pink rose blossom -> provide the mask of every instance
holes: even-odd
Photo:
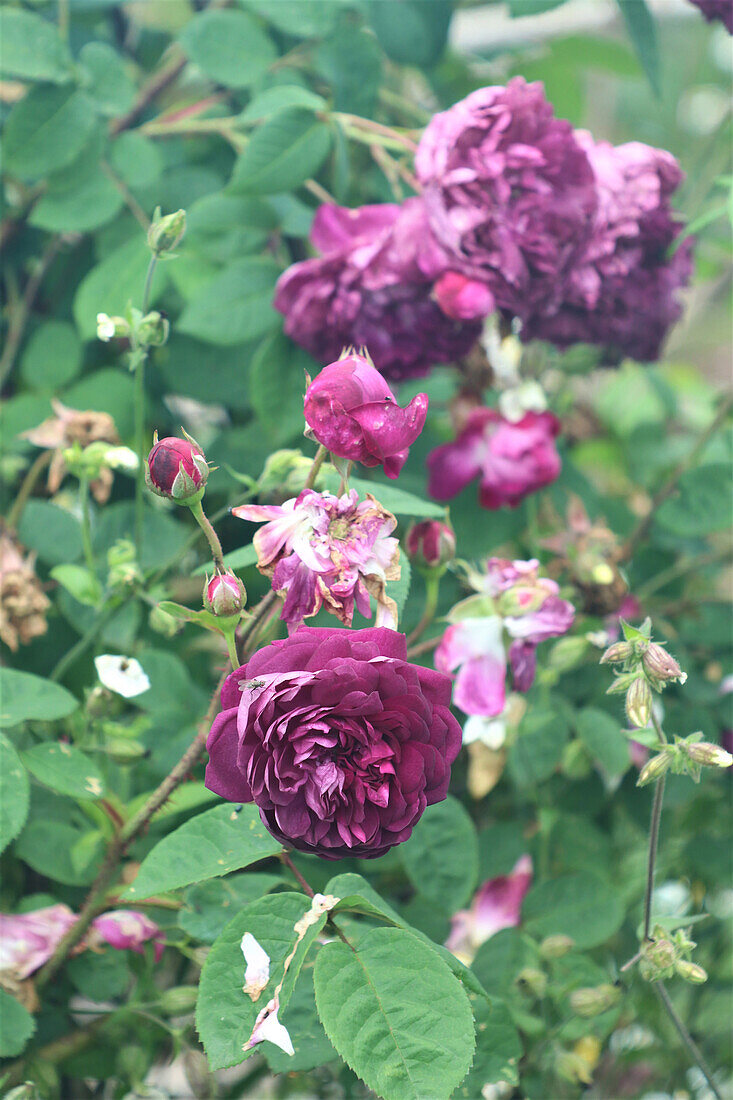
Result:
[[[473,899],[470,909],[457,912],[452,918],[452,929],[445,946],[458,957],[469,965],[480,946],[501,929],[517,926],[520,922],[522,902],[531,884],[533,873],[532,861],[529,855],[523,855],[517,862],[509,875],[503,875],[489,880],[480,887]]]
[[[309,385],[304,400],[305,418],[315,439],[335,455],[371,467],[382,465],[388,477],[397,478],[408,456],[409,448],[422,431],[427,413],[428,399],[426,394],[417,394],[405,409],[401,408],[381,374],[364,355],[351,353],[326,366]]]
[[[370,593],[377,601],[376,626],[396,627],[397,606],[386,592],[386,582],[400,577],[398,540],[389,536],[398,523],[372,496],[360,502],[355,489],[340,497],[307,489],[297,497],[278,505],[243,505],[232,510],[235,516],[252,522],[269,521],[255,533],[253,542],[258,555],[258,569],[272,579],[272,589],[286,595],[280,618],[291,624],[299,624],[316,613],[324,605],[346,625],[351,626],[355,606],[364,617],[371,618]]]
[[[437,280],[433,289],[434,298],[446,316],[459,320],[474,320],[483,319],[494,310],[494,297],[486,284],[469,278],[459,272],[447,271]]]
[[[57,904],[23,914],[0,914],[0,975],[7,975],[11,980],[18,981],[25,979],[48,961],[61,940],[78,919],[67,905]]]
[[[471,411],[464,428],[456,440],[438,447],[428,456],[429,492],[436,500],[448,500],[460,493],[475,477],[480,479],[479,501],[487,509],[496,509],[504,505],[515,507],[528,495],[553,482],[560,474],[561,462],[554,442],[561,425],[551,412],[527,412],[518,422],[512,422],[493,409],[482,407]]]
[[[154,949],[155,961],[158,962],[164,950],[164,938],[157,924],[140,911],[122,909],[108,912],[94,919],[91,926],[100,939],[119,950],[129,949],[138,954],[143,954],[143,944],[150,940],[154,940]]]
[[[442,672],[451,673],[458,669],[453,692],[453,701],[464,713],[473,715],[494,716],[502,713],[505,703],[506,656],[502,638],[502,619],[498,616],[468,618],[448,627],[435,652],[434,660],[436,669]]]

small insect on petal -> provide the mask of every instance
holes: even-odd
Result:
[[[253,1002],[257,1000],[268,983],[270,975],[270,959],[268,955],[251,933],[247,932],[242,936],[241,947],[246,966],[244,992],[251,998]]]

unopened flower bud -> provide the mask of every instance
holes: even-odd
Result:
[[[661,646],[656,643],[650,643],[648,647],[642,656],[642,664],[652,683],[660,688],[667,682],[678,680],[683,684],[687,677],[673,657]]]
[[[106,741],[105,747],[105,751],[109,757],[117,763],[122,765],[134,763],[147,755],[148,751],[143,745],[138,742],[124,738],[114,738]]]
[[[137,338],[140,344],[146,346],[163,346],[167,341],[170,328],[169,321],[157,311],[151,311],[141,320],[137,330]]]
[[[168,437],[156,442],[148,455],[145,474],[148,487],[155,493],[182,505],[192,505],[202,498],[209,471],[205,456],[201,448],[190,438]]]
[[[193,985],[183,985],[181,986],[173,987],[163,991],[158,1002],[158,1006],[163,1014],[167,1016],[175,1016],[188,1014],[194,1010],[196,1003],[198,988]]]
[[[704,968],[688,960],[680,959],[675,964],[675,969],[678,975],[688,982],[695,984],[701,984],[707,981],[708,975]]]
[[[169,215],[161,216],[159,208],[155,214],[148,233],[148,246],[156,255],[173,250],[182,239],[186,229],[186,215],[185,210],[181,209]]]
[[[625,704],[626,715],[629,721],[635,727],[642,728],[647,726],[651,717],[652,696],[651,689],[646,679],[638,678],[630,685],[626,695]]]
[[[246,601],[246,591],[240,579],[232,571],[224,574],[217,574],[206,583],[204,590],[204,601],[206,608],[216,616],[231,616],[238,615],[244,608]]]
[[[684,747],[684,751],[689,758],[696,763],[705,766],[723,768],[727,768],[733,765],[733,756],[721,746],[713,743],[703,742],[694,743],[682,742],[679,747]]]
[[[543,997],[547,987],[547,975],[542,971],[536,968],[530,967],[526,967],[521,970],[516,979],[517,984],[521,988],[529,992],[536,997]]]
[[[130,331],[128,322],[123,317],[117,316],[110,316],[105,313],[101,312],[96,316],[97,338],[104,342],[109,342],[112,338],[127,337]]]
[[[562,1050],[557,1053],[555,1060],[555,1071],[560,1078],[575,1084],[579,1083],[588,1084],[592,1083],[592,1070],[586,1058],[574,1051]]]
[[[642,948],[642,957],[640,965],[640,971],[645,980],[653,981],[670,975],[673,971],[677,958],[678,953],[674,945],[669,939],[661,938],[644,944]]]
[[[570,994],[570,1004],[573,1011],[579,1016],[589,1018],[602,1014],[617,1004],[621,996],[621,989],[610,983],[605,983],[596,987],[588,987],[575,990]]]
[[[618,641],[610,646],[603,654],[600,659],[600,663],[614,663],[628,660],[634,653],[633,645],[629,642],[623,641]]]
[[[547,959],[554,959],[562,957],[571,951],[575,945],[575,941],[571,937],[561,934],[557,934],[543,939],[539,947],[539,951],[542,958]]]
[[[637,786],[644,786],[660,778],[669,768],[671,764],[671,755],[667,752],[663,752],[658,755],[648,760],[641,770],[637,780]]]
[[[413,525],[409,528],[405,542],[406,552],[416,568],[422,572],[443,572],[448,564],[455,559],[456,541],[454,532],[446,523],[436,520],[428,520]]]

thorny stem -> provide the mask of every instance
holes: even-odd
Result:
[[[314,892],[304,877],[293,863],[286,850],[284,850],[277,855],[281,861],[291,872],[294,876],[305,893],[311,898],[314,896]]]
[[[6,527],[14,530],[18,525],[24,508],[41,474],[50,463],[53,452],[47,449],[38,455],[26,473],[15,500],[6,517]]]
[[[710,1068],[702,1053],[677,1013],[666,988],[662,981],[653,982],[653,987],[683,1043],[705,1078],[710,1089],[717,1100],[722,1100],[721,1094],[715,1082]]]
[[[226,567],[223,560],[223,553],[220,541],[211,523],[205,515],[201,501],[197,501],[196,503],[190,506],[190,511],[206,536],[211,552],[213,562],[217,571],[222,573],[226,572]]]

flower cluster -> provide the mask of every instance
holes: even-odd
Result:
[[[355,606],[364,617],[371,618],[370,595],[377,601],[376,626],[397,626],[396,606],[386,592],[386,582],[400,577],[398,540],[390,536],[398,521],[371,496],[361,502],[355,489],[339,497],[331,493],[307,489],[281,505],[243,505],[232,510],[236,517],[254,522],[269,521],[253,536],[260,571],[271,578],[273,590],[286,595],[280,618],[293,625],[316,614],[323,604],[346,625],[351,626]]]
[[[573,623],[574,609],[569,602],[560,598],[558,586],[554,581],[538,576],[538,561],[512,561],[492,558],[487,561],[485,574],[474,577],[474,585],[480,594],[469,598],[456,606],[451,615],[452,621],[435,652],[435,667],[446,673],[456,673],[453,698],[456,705],[469,716],[491,718],[502,713],[505,705],[507,653],[504,640],[505,634],[511,639],[508,654],[513,690],[527,692],[534,681],[536,662],[535,653],[538,643],[565,634]]]
[[[438,672],[408,663],[405,635],[383,628],[354,630],[301,628],[284,641],[276,641],[257,652],[247,664],[230,675],[222,688],[222,710],[215,720],[208,739],[207,788],[233,802],[256,802],[265,825],[278,840],[331,860],[347,857],[375,858],[408,838],[426,807],[446,798],[451,766],[462,743],[460,728],[450,712],[450,679]]]

